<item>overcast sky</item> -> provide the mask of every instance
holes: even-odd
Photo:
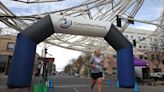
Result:
[[[86,0],[67,0],[60,2],[51,3],[33,4],[25,4],[17,2],[14,2],[10,0],[1,0],[2,3],[6,5],[9,9],[17,15],[28,15],[42,13],[44,12],[57,10],[73,6],[85,1]],[[158,18],[162,12],[162,10],[163,0],[145,0],[143,5],[138,12],[135,18],[135,19],[146,20],[150,20],[148,21],[154,20]],[[55,63],[57,67],[57,71],[58,69],[59,71],[66,65],[67,65],[72,58],[77,58],[80,54],[81,52],[69,50],[54,46],[50,46],[52,47],[48,47],[48,53],[52,54],[51,58],[52,57],[55,57]],[[136,23],[133,25],[131,25],[128,27],[137,28],[149,30],[155,30],[156,27],[151,25],[147,25],[142,23]],[[39,45],[37,48],[37,53],[41,54],[41,51],[42,49]]]
[[[135,17],[135,19],[144,20],[151,21],[156,19],[159,18],[159,17],[161,14],[163,10],[162,6],[164,5],[164,0],[144,0],[144,2],[142,6],[138,12],[137,13]],[[136,23],[136,21],[134,25],[130,25],[129,27],[143,29],[148,30],[152,30],[153,32],[156,28],[157,27],[152,25],[141,23]]]

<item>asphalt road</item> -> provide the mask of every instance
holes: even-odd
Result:
[[[90,85],[91,83],[91,79],[89,78],[82,78],[73,76],[69,76],[60,75],[56,76],[52,76],[47,79],[51,79],[54,80],[54,88],[49,88],[49,92],[89,92]],[[132,89],[126,88],[117,88],[115,82],[116,81],[112,81],[112,84],[110,86],[107,84],[107,80],[103,80],[103,92],[134,92],[133,87]],[[138,88],[139,92],[164,92],[164,86],[160,85],[156,86],[144,85],[138,85]],[[30,89],[28,88],[18,89],[20,88],[14,89],[8,89],[5,84],[6,84],[6,78],[2,79],[1,77],[0,79],[0,92],[29,92]],[[95,86],[93,92],[98,92],[97,90],[97,86]]]
[[[91,83],[91,79],[89,78],[82,78],[70,76],[65,76],[61,75],[63,76],[50,77],[49,79],[54,79],[54,88],[49,90],[52,92],[89,92],[90,85]],[[103,80],[103,92],[134,92],[134,90],[132,87],[131,89],[127,88],[117,88],[116,85],[116,81],[112,81],[112,84],[110,85],[108,85],[107,80]],[[138,91],[141,92],[164,92],[164,86],[154,86],[142,85],[138,85]],[[98,92],[97,89],[97,84],[94,88],[93,92]]]

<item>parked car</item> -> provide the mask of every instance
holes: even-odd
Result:
[[[150,77],[155,79],[155,80],[164,78],[164,71],[162,72],[150,73]]]
[[[80,74],[76,73],[75,74],[76,77],[80,77]]]

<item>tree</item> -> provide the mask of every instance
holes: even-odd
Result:
[[[67,65],[64,70],[66,72],[64,73],[73,74],[77,73],[80,74],[81,72],[81,75],[86,76],[90,75],[89,74],[89,67],[85,65],[89,64],[89,61],[91,57],[91,53],[86,52],[84,53],[82,54],[84,55],[80,55],[77,59],[74,59],[70,60],[70,64]]]
[[[88,64],[89,64],[90,56],[91,58],[91,53],[83,53],[83,55],[80,55],[77,59],[72,62],[72,68],[74,72],[75,73],[76,73],[80,74],[84,76],[88,76],[89,74],[89,67],[85,65]]]
[[[72,74],[72,67],[73,65],[72,64],[68,64],[66,67],[65,65],[64,72],[70,75]]]
[[[152,49],[152,53],[150,57],[151,62],[156,66],[156,70],[160,70],[159,66],[162,62],[164,60],[163,56],[164,58],[164,31],[163,33],[164,30],[160,29],[159,29],[156,35],[157,39],[153,42],[151,43]]]

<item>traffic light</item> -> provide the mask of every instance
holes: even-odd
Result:
[[[119,18],[118,14],[116,17],[117,27],[121,27],[121,18]]]
[[[136,40],[134,38],[133,42],[133,46],[136,47]]]
[[[128,20],[129,25],[130,24],[134,24],[134,20]],[[127,17],[133,19],[133,17],[131,16],[129,16]]]
[[[45,54],[47,54],[47,48],[45,48]]]

